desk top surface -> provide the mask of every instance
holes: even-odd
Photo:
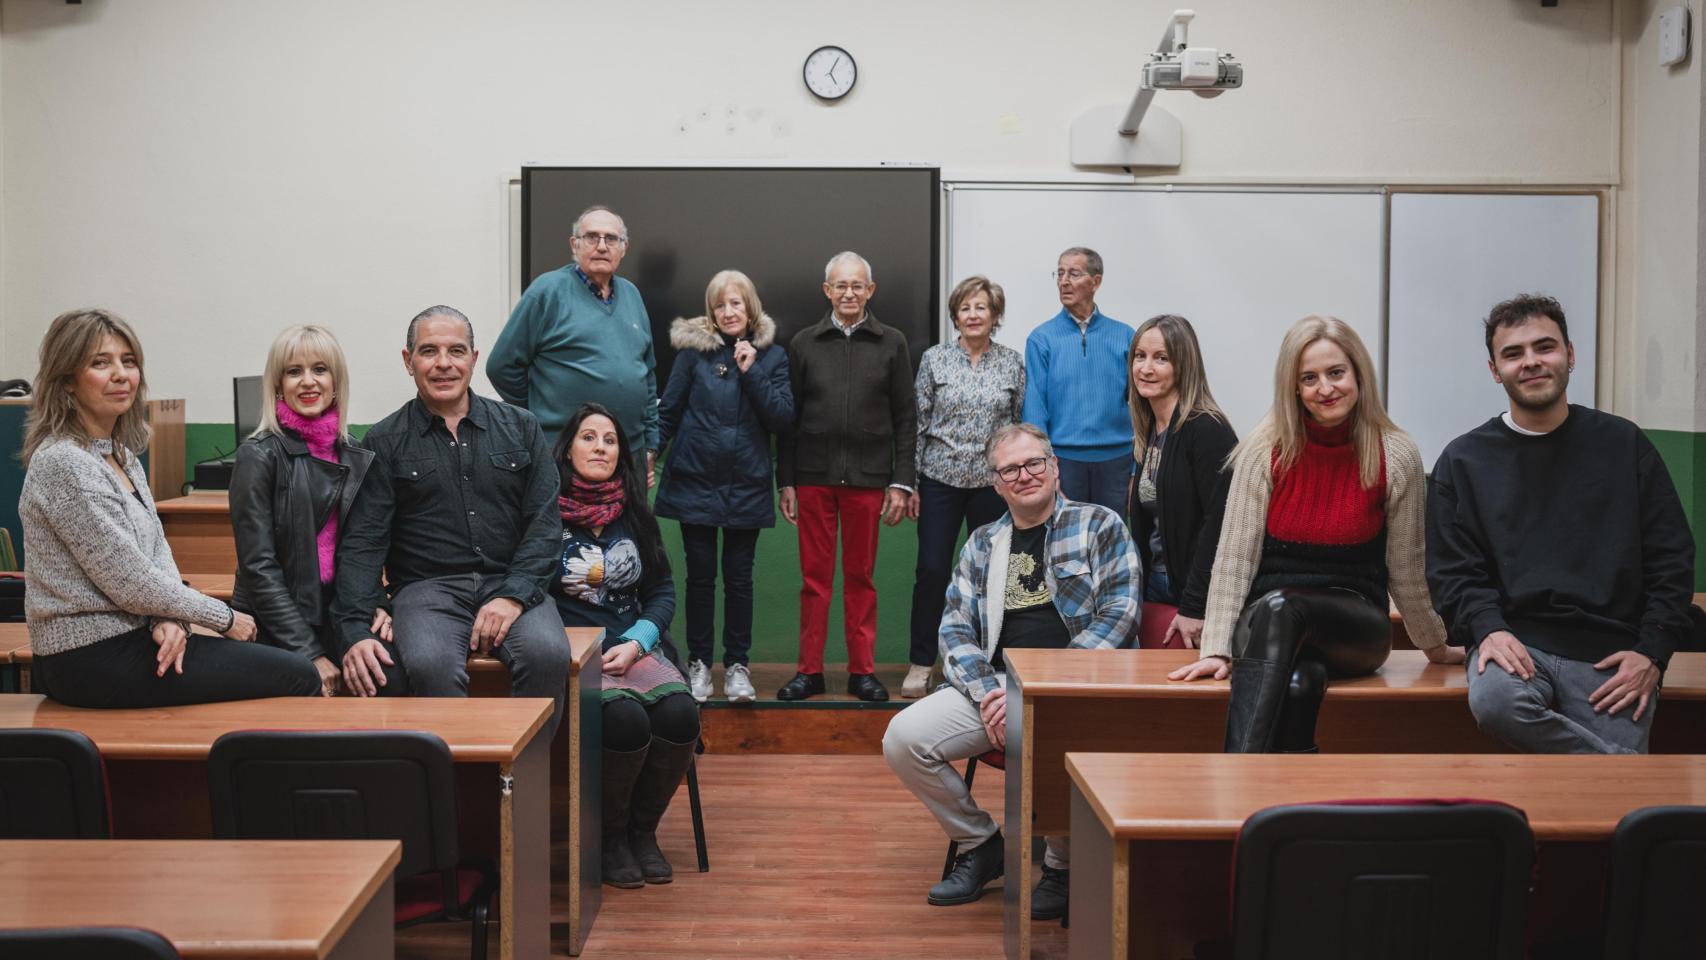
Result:
[[[92,739],[106,759],[204,759],[219,735],[238,730],[348,731],[353,730],[419,730],[442,738],[458,762],[508,762],[516,759],[549,718],[553,703],[545,698],[277,698],[149,709],[99,710],[64,706],[37,694],[0,695],[0,728],[52,728],[76,730]]]
[[[1189,698],[1225,699],[1229,694],[1229,682],[1208,680],[1181,682],[1166,679],[1169,672],[1199,659],[1196,650],[1087,650],[1014,649],[1005,652],[1008,670],[1026,696]],[[1431,664],[1420,650],[1393,650],[1385,665],[1373,675],[1329,682],[1328,698],[1425,699],[1464,699],[1467,689],[1467,675],[1463,665]],[[1681,653],[1674,655],[1664,678],[1663,695],[1666,699],[1706,700],[1706,653]]]
[[[1067,753],[1067,772],[1113,836],[1123,839],[1233,839],[1249,815],[1273,805],[1367,798],[1471,798],[1502,801],[1524,809],[1538,840],[1606,839],[1624,814],[1641,807],[1662,804],[1706,804],[1706,756],[1326,755],[1124,754]]]
[[[156,510],[161,514],[230,514],[229,491],[219,490],[197,490],[183,496],[157,501]]]
[[[565,633],[571,646],[571,676],[577,675],[599,655],[603,632],[601,628],[591,627],[567,627]],[[27,625],[22,623],[0,623],[0,663],[15,662],[28,662],[31,650]],[[191,585],[195,586],[196,576],[191,575]],[[206,576],[201,579],[212,579]]]
[[[395,841],[3,841],[0,847],[0,927],[103,925],[137,926],[156,931],[174,943],[184,957],[259,957],[326,958],[399,862],[401,845]]]

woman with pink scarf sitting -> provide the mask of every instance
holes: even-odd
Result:
[[[269,351],[264,375],[261,426],[239,449],[229,496],[238,560],[232,607],[255,616],[260,641],[299,653],[315,663],[325,696],[333,696],[339,688],[341,651],[329,612],[340,529],[373,456],[350,441],[345,416],[349,399],[347,365],[338,341],[325,327],[293,326],[280,333]],[[390,618],[384,609],[375,612],[374,632],[389,641]]]
[[[564,626],[594,626],[604,629],[602,664],[602,880],[624,889],[671,882],[673,869],[657,844],[657,826],[691,763],[700,732],[698,710],[679,667],[679,657],[666,631],[676,608],[675,590],[658,523],[648,503],[643,470],[638,470],[626,436],[605,406],[586,402],[571,415],[554,452],[561,479],[559,503],[563,526],[560,568],[552,590]]]

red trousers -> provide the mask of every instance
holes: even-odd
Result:
[[[873,674],[876,625],[876,594],[872,577],[877,550],[880,519],[885,493],[883,489],[799,485],[797,526],[802,579],[800,598],[800,646],[798,672],[815,674],[823,672],[823,660],[836,565],[835,554],[838,521],[840,525],[844,620],[849,673]]]

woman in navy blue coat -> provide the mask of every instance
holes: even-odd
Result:
[[[724,694],[733,702],[750,702],[755,698],[747,666],[752,631],[753,567],[758,530],[774,526],[772,437],[791,427],[794,415],[786,352],[775,343],[775,322],[764,313],[751,279],[732,269],[713,276],[706,293],[706,315],[673,322],[670,341],[678,353],[660,404],[661,447],[666,457],[655,505],[656,515],[680,521],[687,565],[686,604],[690,687],[696,701],[710,698],[719,533],[724,594]]]

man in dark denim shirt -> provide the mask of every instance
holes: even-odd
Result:
[[[376,425],[361,440],[375,459],[350,511],[337,555],[335,615],[345,648],[343,664],[345,687],[360,696],[411,692],[427,696],[467,696],[466,658],[471,651],[493,654],[510,669],[514,696],[552,698],[560,715],[570,654],[559,616],[546,595],[562,540],[556,501],[560,480],[538,421],[526,410],[473,395],[468,383],[477,358],[469,319],[453,308],[436,305],[411,320],[403,357],[418,386],[418,396]],[[386,601],[381,568],[390,582],[394,650],[371,633],[372,611]]]

